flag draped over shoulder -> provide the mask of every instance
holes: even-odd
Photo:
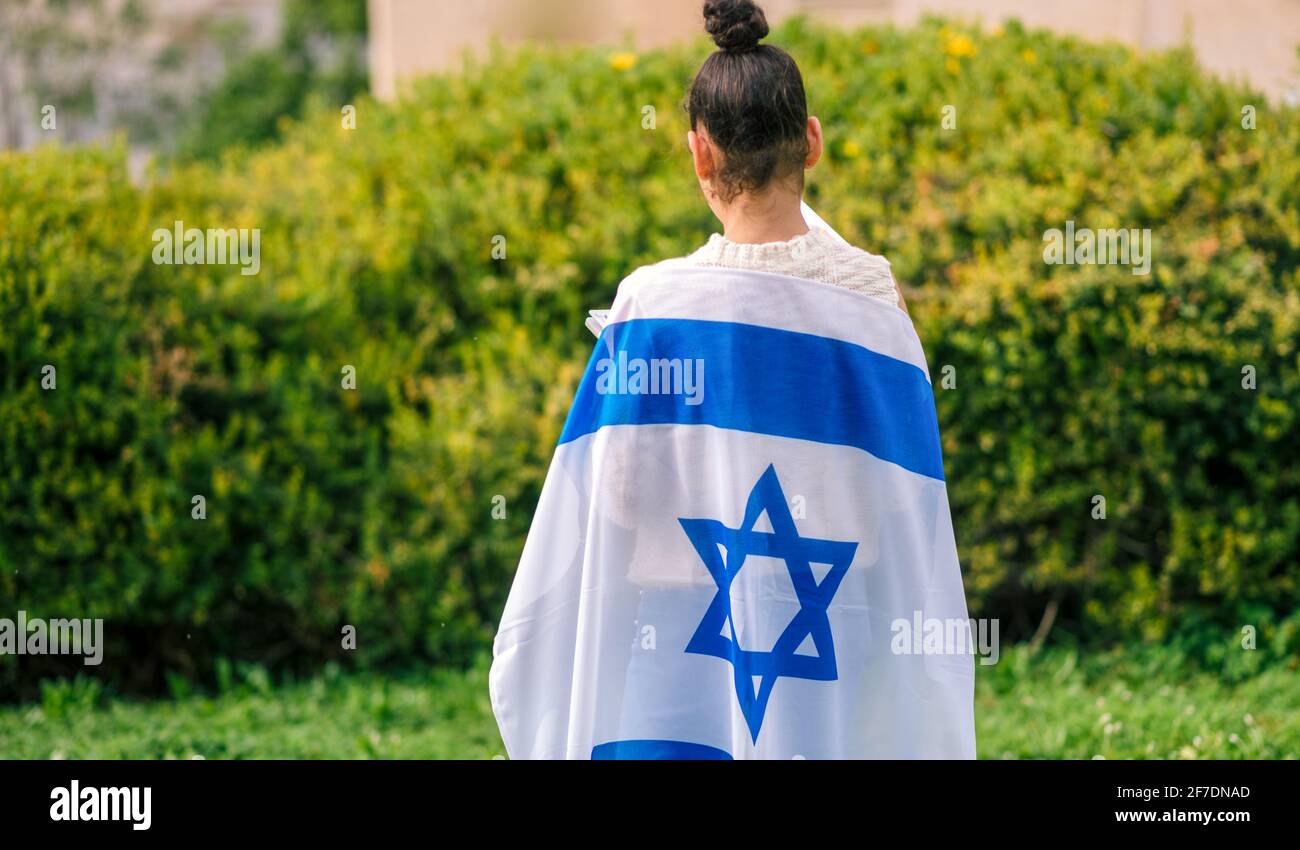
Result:
[[[921,646],[909,633],[915,623],[968,623],[946,491],[933,395],[922,348],[906,313],[860,294],[818,282],[747,271],[668,264],[644,267],[623,281],[562,431],[496,638],[490,680],[492,706],[511,758],[973,758],[973,659],[967,646]]]

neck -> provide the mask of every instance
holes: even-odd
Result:
[[[786,191],[771,191],[763,194],[743,193],[730,203],[714,210],[724,227],[724,236],[730,241],[740,243],[759,243],[787,241],[808,232],[809,228],[803,218],[800,206],[801,195]]]

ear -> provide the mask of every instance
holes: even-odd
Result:
[[[808,153],[805,163],[805,168],[811,168],[816,165],[822,156],[824,140],[821,126],[818,118],[811,115],[808,119],[807,133]]]
[[[712,178],[716,169],[713,148],[706,131],[702,128],[698,131],[693,130],[688,133],[687,142],[692,154],[695,172],[699,181],[706,182]]]

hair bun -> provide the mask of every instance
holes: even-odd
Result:
[[[740,52],[754,49],[760,40],[768,34],[769,28],[763,11],[751,0],[708,0],[704,5],[705,27],[719,49],[729,52]]]

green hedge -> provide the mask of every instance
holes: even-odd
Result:
[[[219,657],[296,669],[341,656],[360,664],[462,661],[488,646],[565,411],[591,343],[581,321],[634,266],[692,250],[713,228],[686,160],[681,94],[706,50],[703,41],[634,58],[606,49],[521,49],[425,82],[397,104],[358,103],[356,130],[342,129],[337,111],[318,107],[271,149],[230,152],[217,164],[182,165],[132,186],[121,147],[0,154],[0,615],[106,617],[106,670],[124,687],[159,688],[169,675],[208,676]],[[828,31],[795,20],[773,36],[799,60],[830,146],[808,189],[812,203],[852,241],[892,257],[937,377],[952,365],[957,387],[936,391],[958,539],[974,614],[1004,618],[1003,639],[1032,634],[1049,604],[1058,611],[1056,634],[1099,640],[1160,636],[1194,625],[1262,625],[1266,645],[1294,651],[1300,592],[1300,377],[1300,118],[1241,86],[1208,79],[1183,52],[1143,54],[1012,27],[984,34],[929,20],[913,30]],[[1149,277],[1115,267],[1045,266],[1042,232],[1069,219],[1088,227],[1151,227],[1157,251]],[[261,274],[243,277],[234,266],[155,266],[150,233],[179,219],[191,227],[261,228]],[[11,693],[72,662],[1,657],[0,690]],[[357,626],[356,652],[339,648],[344,624]],[[58,367],[57,390],[39,388],[44,364]],[[207,497],[207,520],[190,519],[192,495]],[[343,366],[356,366],[358,390],[340,388]],[[1257,108],[1258,130],[1241,129],[1244,104]],[[1256,367],[1258,390],[1240,388],[1245,364]],[[942,108],[956,106],[957,129],[941,129]],[[1107,519],[1091,518],[1096,494],[1107,498]],[[643,128],[644,106],[656,107],[656,129]],[[492,259],[495,236],[505,236],[506,258]],[[491,517],[498,494],[507,516]]]

